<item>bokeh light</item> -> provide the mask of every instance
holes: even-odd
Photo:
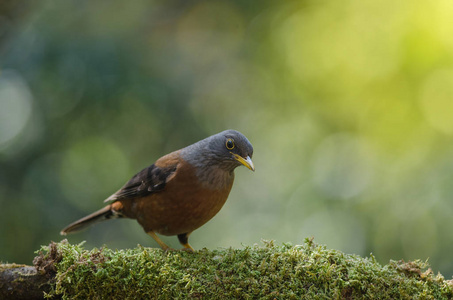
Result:
[[[16,72],[6,70],[2,72],[0,79],[0,149],[6,146],[9,141],[10,141],[20,134],[28,122],[31,115],[33,104],[33,98],[26,83],[24,81],[19,74],[15,73]]]
[[[451,113],[453,110],[453,103],[452,99],[453,91],[453,69],[449,70],[437,70],[427,78],[423,84],[420,94],[421,107],[428,123],[434,128],[446,134],[453,135],[453,119]]]
[[[71,201],[73,205],[85,210],[96,209],[99,205],[89,199],[101,199],[106,196],[106,191],[112,191],[111,195],[125,183],[124,175],[129,173],[128,162],[126,158],[119,148],[107,140],[96,138],[86,138],[71,146],[67,153],[63,154],[59,175],[61,187],[67,199]]]

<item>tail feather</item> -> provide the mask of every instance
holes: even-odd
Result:
[[[112,205],[109,205],[89,215],[74,222],[63,229],[59,234],[64,235],[82,230],[96,223],[113,218],[119,217],[118,213],[114,212],[112,209]]]

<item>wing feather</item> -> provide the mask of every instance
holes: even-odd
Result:
[[[165,187],[166,183],[174,177],[172,176],[176,171],[178,163],[174,162],[173,164],[169,165],[168,164],[162,167],[159,167],[154,164],[142,170],[131,178],[123,187],[104,201],[105,202],[116,201],[124,199],[128,199],[146,196],[150,194],[155,193],[162,191]]]

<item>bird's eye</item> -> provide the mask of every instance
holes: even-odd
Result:
[[[232,150],[235,146],[233,139],[229,138],[230,139],[227,139],[226,143],[226,147],[228,150]]]

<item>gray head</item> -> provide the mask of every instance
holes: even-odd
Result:
[[[181,155],[187,160],[196,165],[206,167],[213,166],[217,166],[228,171],[232,171],[238,166],[243,165],[253,171],[255,170],[254,165],[251,159],[253,155],[253,147],[246,137],[238,131],[232,130],[226,130],[200,141],[181,150]]]

